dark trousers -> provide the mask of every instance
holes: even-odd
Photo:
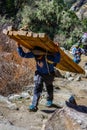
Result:
[[[34,80],[35,85],[34,89],[34,93],[33,98],[32,105],[37,106],[38,104],[39,99],[41,95],[43,88],[43,84],[44,82],[46,87],[47,93],[47,101],[51,100],[52,102],[53,98],[53,82],[55,74],[53,73],[44,75],[36,74],[35,73]]]

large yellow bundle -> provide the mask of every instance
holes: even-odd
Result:
[[[61,56],[60,64],[59,62],[56,66],[56,68],[57,68],[64,71],[68,71],[72,72],[77,73],[85,74],[85,72],[80,66],[73,62],[71,58],[66,54],[65,53],[61,48],[57,47],[49,37],[44,33],[35,33],[27,31],[19,30],[20,31],[15,31],[8,27],[8,29],[4,29],[3,32],[3,33],[7,35],[12,39],[13,39],[17,42],[24,46],[26,48],[32,50],[37,46],[38,47],[40,47],[44,49],[46,53],[49,52],[54,53],[58,51],[60,52]]]

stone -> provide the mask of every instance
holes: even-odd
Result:
[[[27,98],[25,99],[30,98],[30,96],[28,92],[22,92],[20,96],[23,98]]]
[[[78,110],[75,110],[66,106],[66,107],[63,108],[59,110],[56,110],[54,114],[53,112],[53,115],[49,118],[47,122],[45,123],[44,128],[43,130],[84,130],[82,129],[87,130],[86,127],[87,129],[87,117],[85,113],[78,112]]]
[[[7,107],[11,110],[19,110],[19,109],[15,103],[9,103]]]
[[[13,94],[8,96],[9,101],[12,101],[20,99],[22,97],[18,94]]]

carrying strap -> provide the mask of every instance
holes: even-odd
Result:
[[[48,71],[49,75],[50,75],[49,65],[48,64],[47,59],[47,55],[48,51],[46,49],[46,53],[45,58]]]

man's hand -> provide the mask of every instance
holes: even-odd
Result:
[[[55,45],[58,46],[59,46],[59,43],[58,42],[54,42]]]
[[[17,43],[17,46],[20,47],[20,43]]]

